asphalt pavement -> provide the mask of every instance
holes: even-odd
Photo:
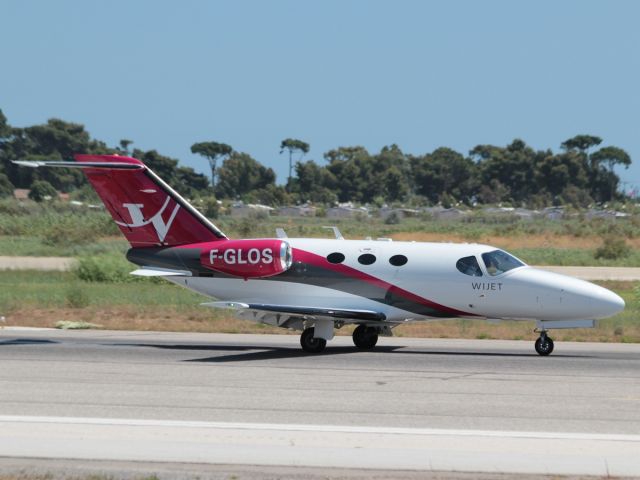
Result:
[[[143,332],[73,331],[0,329],[0,457],[230,465],[267,465],[273,467],[343,468],[356,473],[368,468],[391,471],[443,471],[528,474],[640,475],[640,345],[557,342],[555,352],[547,358],[537,356],[532,341],[508,341],[382,338],[374,351],[356,351],[349,337],[337,337],[320,356],[301,353],[296,336],[155,333]]]

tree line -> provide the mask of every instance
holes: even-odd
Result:
[[[73,192],[80,197],[93,195],[80,171],[72,169],[24,169],[10,163],[16,159],[69,159],[75,153],[130,155],[143,161],[181,194],[189,198],[213,197],[276,205],[310,202],[324,204],[349,201],[365,204],[450,205],[457,204],[507,204],[537,208],[557,204],[569,204],[579,207],[622,199],[618,189],[620,180],[614,169],[618,166],[629,167],[631,159],[627,152],[616,146],[601,147],[602,138],[591,135],[578,135],[562,142],[559,152],[534,149],[517,138],[507,146],[477,145],[466,155],[447,147],[440,147],[429,153],[418,155],[405,153],[396,145],[383,147],[379,153],[371,153],[361,146],[340,147],[324,153],[325,164],[303,159],[310,149],[309,143],[289,137],[280,143],[280,152],[290,167],[286,185],[276,185],[276,173],[246,153],[236,151],[230,145],[213,141],[196,142],[190,150],[207,160],[211,173],[210,178],[180,164],[178,160],[151,150],[132,149],[133,141],[124,138],[114,147],[91,137],[81,124],[52,119],[43,124],[20,128],[12,127],[0,109],[0,196],[8,196],[17,188],[41,190],[43,186],[66,192]]]

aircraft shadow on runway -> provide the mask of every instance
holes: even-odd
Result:
[[[374,353],[383,353],[409,355],[436,355],[482,357],[535,357],[539,357],[534,352],[530,353],[450,351],[416,350],[411,350],[406,347],[394,346],[377,346],[373,351],[362,351],[350,346],[331,346],[319,354],[313,354],[307,353],[297,348],[281,347],[269,347],[258,345],[247,345],[241,346],[223,345],[163,344],[137,344],[111,344],[113,345],[188,351],[239,352],[238,353],[201,358],[197,358],[181,361],[190,362],[221,363],[247,361],[256,361],[308,357],[320,357],[349,354],[355,354],[364,355]],[[586,355],[578,355],[558,354],[552,358],[594,358]]]
[[[56,344],[61,342],[45,339],[40,339],[18,338],[10,339],[0,341],[0,346],[23,345],[51,344]]]
[[[361,351],[351,346],[330,346],[323,352],[319,354],[311,354],[294,347],[272,347],[261,345],[228,345],[194,344],[110,343],[104,346],[138,347],[185,351],[231,352],[230,354],[184,360],[186,362],[222,363],[248,361],[262,361],[266,360],[331,356],[349,354],[356,354],[363,355],[379,353],[410,355],[439,355],[459,357],[463,356],[474,357],[538,357],[533,353],[490,352],[470,351],[417,350],[399,346],[378,346],[372,351]],[[45,339],[23,338],[0,340],[0,346],[41,345],[60,344],[60,341]],[[594,356],[586,355],[554,354],[552,358],[595,358]]]

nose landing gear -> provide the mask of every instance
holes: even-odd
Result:
[[[540,333],[540,337],[536,340],[535,345],[535,349],[538,354],[542,356],[547,356],[551,354],[554,348],[554,343],[552,339],[547,336],[547,332],[543,329]]]

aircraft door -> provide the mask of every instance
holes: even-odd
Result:
[[[474,254],[460,258],[456,263],[456,269],[461,273],[467,276],[467,280],[468,286],[466,290],[468,302],[467,306],[472,313],[484,314],[493,302],[492,301],[495,292],[500,290],[502,286],[499,282],[494,282],[490,280],[481,267],[478,259]]]

